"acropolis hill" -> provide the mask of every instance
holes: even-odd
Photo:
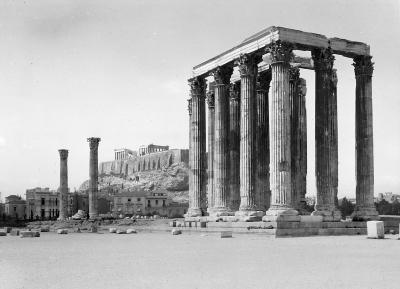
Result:
[[[171,149],[167,146],[158,146],[152,144],[140,147],[138,151],[134,151],[129,149],[115,149],[115,159],[111,161],[99,162],[99,190],[105,190],[110,189],[115,191],[122,189],[133,191],[147,190],[151,191],[156,190],[165,190],[172,199],[177,202],[188,202],[188,149]],[[79,190],[88,190],[90,181],[86,181],[81,185]]]

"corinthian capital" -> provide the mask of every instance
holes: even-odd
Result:
[[[230,83],[230,79],[233,72],[233,68],[229,66],[218,66],[215,70],[210,73],[214,76],[215,83],[218,85],[226,85]]]
[[[206,100],[209,108],[211,109],[215,107],[215,96],[214,91],[211,91],[207,92]]]
[[[64,149],[59,149],[61,150],[57,150],[59,151],[60,159],[62,160],[66,160],[68,157],[68,150]]]
[[[256,56],[247,54],[241,54],[237,60],[235,62],[236,65],[238,65],[240,76],[254,76],[257,72],[258,69],[256,60]]]
[[[365,75],[369,76],[372,76],[374,67],[373,68],[374,63],[371,61],[372,57],[373,56],[357,56],[353,59],[354,63],[353,64],[356,77],[357,76]]]
[[[99,143],[101,139],[100,138],[92,137],[90,138],[88,138],[87,141],[89,142],[89,146],[91,150],[97,150]]]
[[[292,49],[293,51],[293,45],[289,43],[283,42],[279,40],[278,41],[271,43],[269,47],[267,47],[266,52],[270,53],[271,63],[282,62],[288,63],[292,60],[293,56]]]
[[[206,86],[206,80],[203,78],[199,77],[195,77],[193,78],[188,80],[191,92],[192,97],[195,96],[203,96],[205,92]]]
[[[239,101],[240,99],[240,81],[238,81],[236,82],[231,84],[230,87],[230,100],[235,101]]]
[[[312,56],[314,63],[315,70],[331,70],[333,67],[334,62],[335,58],[332,53],[332,51],[330,47],[329,47],[325,49],[313,49],[312,52]]]

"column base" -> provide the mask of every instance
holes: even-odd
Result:
[[[330,210],[317,210],[312,212],[311,215],[314,216],[322,216],[324,222],[341,221],[341,212],[335,208],[336,209]]]
[[[371,206],[367,207],[356,206],[356,207],[352,215],[351,216],[354,222],[355,221],[362,221],[379,220],[380,218],[378,213],[376,210],[375,206]]]
[[[203,216],[202,210],[199,208],[189,208],[187,212],[184,216],[185,218],[188,217],[199,217]]]
[[[235,213],[236,218],[237,216],[238,221],[252,222],[253,221],[261,221],[263,216],[265,215],[265,212],[260,210],[247,210],[243,209],[236,212]]]
[[[289,222],[298,222],[300,221],[300,217],[298,211],[292,208],[288,207],[280,207],[274,206],[272,205],[268,211],[267,211],[265,216],[261,219],[264,221],[267,222],[274,222],[278,221]]]
[[[228,208],[223,207],[221,208],[210,208],[208,211],[210,216],[213,217],[230,216],[234,216],[234,212],[232,211]]]

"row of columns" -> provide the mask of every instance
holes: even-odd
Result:
[[[123,160],[127,158],[126,153],[126,151],[118,151],[120,152],[115,152],[115,160]]]
[[[89,143],[90,150],[89,171],[89,217],[91,219],[96,219],[98,216],[97,196],[98,192],[98,146],[101,139],[92,137],[87,139]],[[68,150],[64,149],[59,149],[60,163],[60,185],[59,190],[60,194],[59,209],[59,220],[64,220],[67,216],[67,195],[69,190],[68,187]]]
[[[247,220],[258,219],[265,214],[264,220],[297,220],[299,212],[303,214],[305,203],[307,164],[307,136],[305,98],[306,91],[305,80],[299,77],[299,69],[290,66],[293,47],[288,43],[277,41],[267,48],[271,61],[270,70],[258,74],[257,68],[261,58],[259,54],[243,54],[235,61],[240,75],[240,82],[230,84],[233,64],[219,67],[212,71],[214,78],[214,87],[207,93],[208,113],[208,182],[206,187],[205,112],[206,85],[204,77],[196,77],[190,80],[191,96],[189,103],[190,124],[189,191],[189,208],[187,216],[191,217],[209,214],[213,216],[235,215]],[[340,213],[334,205],[337,197],[338,177],[337,85],[336,72],[333,68],[334,58],[331,49],[312,50],[315,69],[316,96],[315,123],[315,146],[317,193],[314,215],[322,216],[325,221],[340,221]],[[373,218],[377,216],[373,201],[373,162],[371,80],[373,67],[370,56],[354,58],[356,81],[356,147],[357,161],[356,218]]]

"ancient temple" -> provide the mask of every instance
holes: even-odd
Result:
[[[373,202],[374,186],[372,100],[371,86],[373,69],[369,46],[363,43],[336,38],[280,27],[270,27],[245,40],[240,44],[194,67],[193,77],[189,79],[190,89],[189,107],[189,207],[187,218],[204,216],[217,217],[230,217],[245,221],[285,221],[296,222],[304,212],[307,168],[306,81],[301,77],[301,69],[312,69],[315,73],[315,150],[317,198],[313,216],[320,216],[323,221],[340,221],[340,213],[335,205],[338,187],[337,77],[334,67],[335,55],[352,58],[355,73],[356,89],[355,93],[356,143],[356,209],[354,215],[359,221],[379,218]],[[311,58],[297,57],[295,51],[311,51]]]

